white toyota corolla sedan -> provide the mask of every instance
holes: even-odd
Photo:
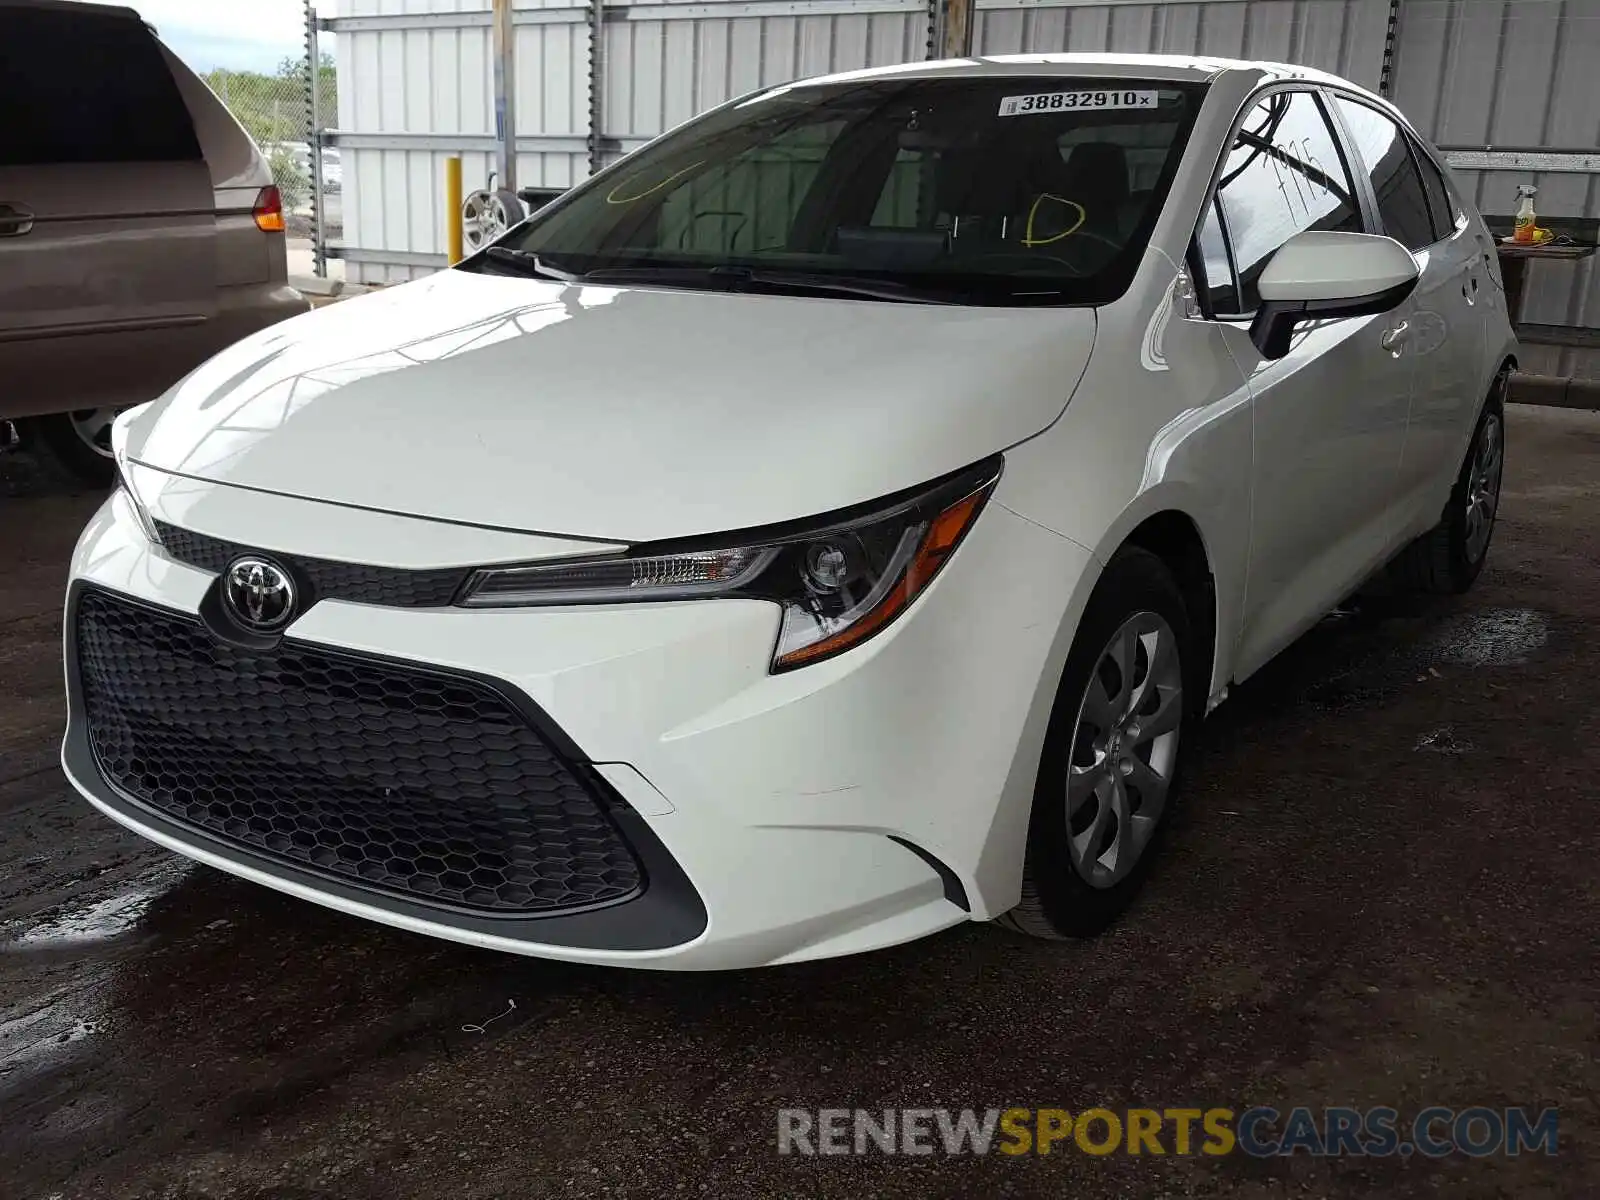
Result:
[[[1435,153],[1388,103],[1334,76],[1273,64],[1153,57],[1025,56],[902,66],[777,86],[723,105],[624,158],[455,269],[289,320],[233,346],[116,427],[122,484],[88,525],[74,556],[65,622],[70,711],[63,766],[83,795],[116,821],[191,858],[343,912],[479,946],[577,961],[662,968],[742,967],[864,951],[979,919],[1049,938],[1095,933],[1130,904],[1177,798],[1179,765],[1204,713],[1377,571],[1430,591],[1463,591],[1484,565],[1503,464],[1503,388],[1515,348],[1490,234]]]

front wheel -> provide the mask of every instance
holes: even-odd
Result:
[[[1028,838],[1021,902],[997,922],[1018,932],[1049,939],[1091,936],[1101,931],[1129,906],[1142,884],[1156,843],[1177,795],[1180,742],[1187,700],[1185,682],[1191,643],[1190,623],[1180,590],[1161,560],[1143,549],[1127,547],[1111,559],[1088,604],[1064,668],[1041,757]]]

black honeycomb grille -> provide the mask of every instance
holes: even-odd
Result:
[[[640,865],[595,792],[505,699],[478,681],[285,644],[269,652],[244,651],[216,642],[198,622],[88,590],[75,611],[76,652],[90,740],[103,775],[125,793],[180,822],[259,852],[375,888],[454,907],[510,915],[593,907],[628,898],[644,886]]]
[[[420,569],[391,568],[285,554],[262,550],[156,521],[163,548],[176,560],[203,570],[219,573],[235,558],[249,553],[263,553],[297,571],[311,587],[313,599],[326,598],[393,607],[441,607],[450,604],[470,572],[462,568]]]

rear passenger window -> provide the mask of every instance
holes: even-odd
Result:
[[[154,38],[140,20],[59,9],[0,7],[0,160],[0,165],[191,161],[202,158],[190,115]]]
[[[1406,135],[1392,119],[1368,105],[1340,96],[1336,101],[1350,132],[1365,170],[1369,173],[1385,232],[1413,251],[1420,251],[1437,240],[1427,194]]]
[[[1260,304],[1257,280],[1273,254],[1295,235],[1307,231],[1361,232],[1362,220],[1352,181],[1320,105],[1314,95],[1304,92],[1275,92],[1258,103],[1247,115],[1225,163],[1216,194],[1237,266],[1239,313],[1252,313]]]

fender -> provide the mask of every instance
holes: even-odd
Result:
[[[1138,494],[1115,520],[1099,543],[1090,549],[1101,568],[1143,523],[1161,514],[1176,513],[1190,520],[1197,530],[1213,580],[1215,636],[1207,698],[1209,707],[1219,700],[1230,681],[1242,617],[1248,557],[1248,524],[1230,528],[1227,508],[1219,504],[1215,490],[1202,488],[1187,479],[1165,481]]]

